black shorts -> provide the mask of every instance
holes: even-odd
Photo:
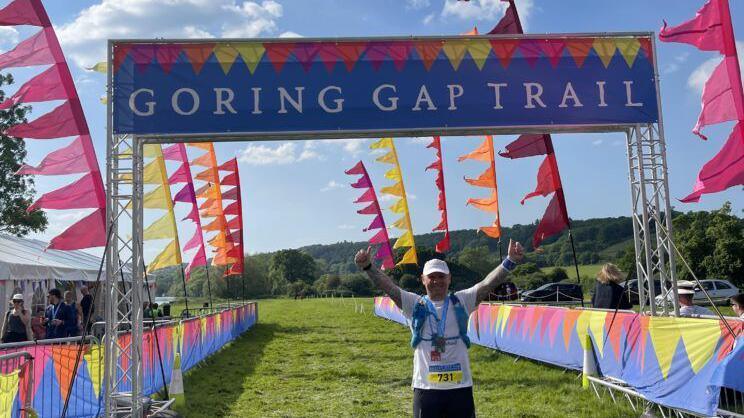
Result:
[[[475,411],[472,387],[445,390],[427,390],[414,388],[413,413],[414,418],[475,418]]]

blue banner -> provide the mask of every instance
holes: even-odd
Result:
[[[633,36],[513,38],[479,36],[450,38],[339,40],[295,42],[249,42],[139,43],[115,42],[113,48],[113,133],[154,135],[209,134],[287,135],[309,132],[339,136],[346,132],[448,132],[507,128],[582,129],[658,121],[654,60],[649,36]]]

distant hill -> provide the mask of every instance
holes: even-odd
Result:
[[[614,218],[598,218],[583,220],[572,220],[572,231],[579,264],[594,264],[616,260],[627,246],[632,245],[633,231],[630,217],[618,217]],[[343,274],[356,272],[353,262],[353,255],[361,248],[366,247],[367,243],[343,241],[335,244],[313,245],[298,248],[313,257],[321,263],[321,269],[328,273]],[[529,258],[539,266],[573,265],[573,257],[567,230],[562,234],[549,238],[543,242],[541,253],[532,253]],[[498,254],[498,241],[484,235],[473,229],[450,231],[452,249],[445,255],[450,259],[456,259],[465,248],[486,247],[494,254]],[[538,223],[527,225],[516,225],[502,228],[502,251],[505,256],[507,243],[510,238],[522,242],[528,251],[532,252],[532,237]],[[428,233],[414,236],[417,246],[432,249],[442,237],[442,233]]]

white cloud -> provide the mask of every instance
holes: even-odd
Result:
[[[279,38],[301,38],[304,36],[302,35],[292,31],[287,31],[282,33],[279,36]]]
[[[283,15],[282,5],[273,0],[256,1],[224,0],[99,0],[99,2],[81,11],[74,20],[57,28],[57,32],[65,52],[80,66],[89,66],[99,61],[105,57],[106,40],[110,38],[211,38],[217,35],[223,37],[252,37],[277,31],[276,20]]]
[[[287,142],[274,147],[263,144],[249,144],[241,151],[238,159],[242,162],[251,165],[281,165],[310,160],[321,160],[325,158],[316,150],[315,141],[307,141],[301,150],[294,142]]]
[[[430,13],[423,18],[422,22],[424,25],[428,25],[432,22],[435,17],[435,15],[434,13]]]
[[[361,153],[363,149],[366,149],[368,140],[364,139],[346,139],[342,140],[338,140],[334,142],[342,145],[343,150],[353,156],[357,156]]]
[[[15,45],[19,43],[20,38],[19,33],[15,28],[11,27],[4,26],[0,26],[0,52],[4,52],[15,47]]]
[[[334,181],[336,180],[330,180],[327,185],[320,189],[321,192],[326,192],[332,190],[341,188],[345,186],[344,184]]]
[[[603,142],[603,140],[601,139],[597,139],[593,141],[592,140],[592,145],[594,146],[598,146],[602,144]]]
[[[467,2],[455,0],[445,0],[441,14],[442,18],[455,17],[463,20],[496,21],[502,17],[508,6],[507,2],[500,0],[472,0]],[[532,0],[522,0],[517,3],[517,9],[523,26],[525,26],[534,5]]]
[[[338,229],[347,230],[353,229],[357,228],[353,225],[345,224],[340,224],[342,225],[338,225]]]
[[[407,8],[416,10],[428,7],[430,6],[430,0],[406,0],[406,6]]]
[[[407,139],[409,142],[415,144],[426,145],[424,146],[431,144],[433,139],[432,137],[412,137]]]
[[[705,83],[713,72],[721,59],[719,56],[708,60],[699,65],[690,75],[687,82],[688,87],[694,91],[698,92],[702,92]],[[736,43],[739,57],[740,67],[744,68],[744,42],[738,40]]]

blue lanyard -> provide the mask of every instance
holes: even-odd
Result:
[[[51,306],[53,306],[52,313],[52,320],[56,319],[56,316],[60,308],[62,303],[61,302],[57,305],[56,309],[54,309],[54,305]]]
[[[446,295],[442,310],[442,315],[441,319],[437,317],[435,308],[428,296],[424,296],[427,306],[427,308],[430,312],[438,324],[438,334],[434,333],[431,321],[429,323],[432,334],[441,337],[445,337],[445,330],[448,308],[450,298]]]

